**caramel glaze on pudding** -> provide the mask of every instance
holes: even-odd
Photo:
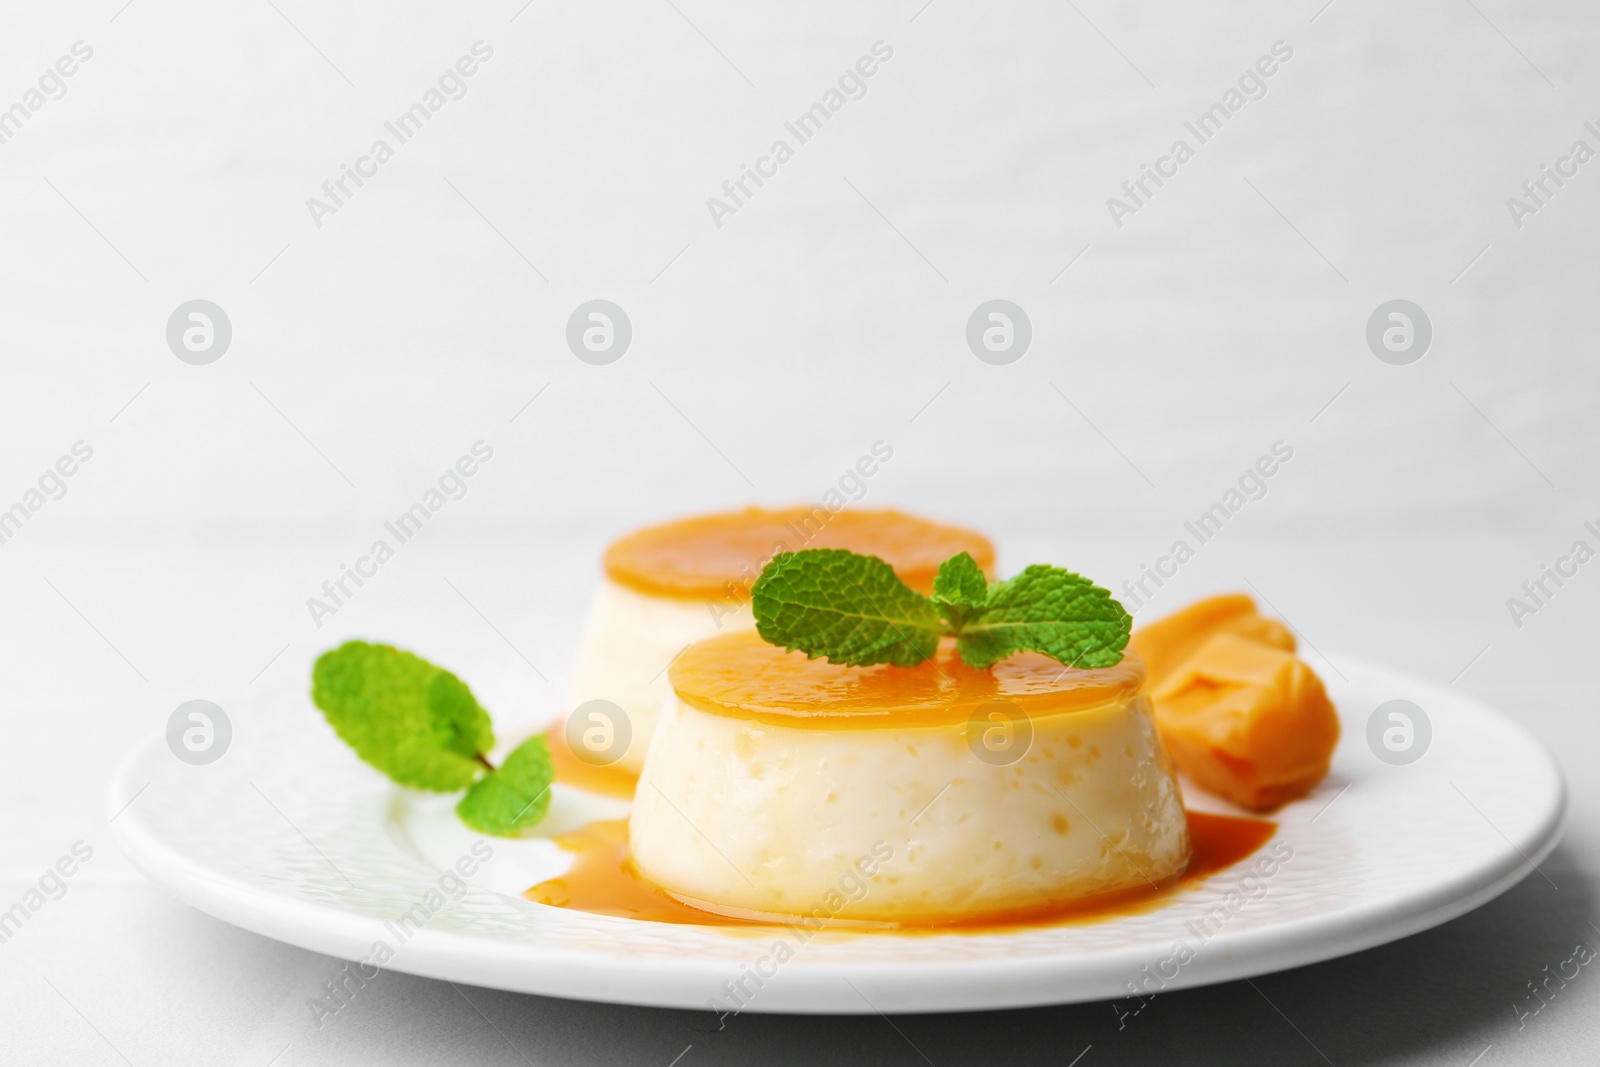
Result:
[[[937,656],[915,667],[845,667],[768,644],[752,633],[707,640],[684,651],[669,673],[681,701],[715,715],[769,725],[814,730],[869,729],[963,725],[981,705],[998,700],[1009,702],[1031,717],[1050,716],[1131,700],[1143,683],[1145,673],[1137,657],[1127,656],[1113,667],[1095,670],[1069,669],[1050,657],[1034,653],[1016,654],[983,671],[967,666],[959,657],[953,639],[944,639]]]
[[[987,538],[975,532],[887,509],[844,510],[830,515],[825,508],[794,507],[778,509],[752,507],[741,511],[691,517],[646,528],[613,543],[603,557],[607,578],[632,590],[649,596],[740,601],[747,599],[744,586],[757,576],[764,562],[776,552],[807,548],[840,548],[883,558],[909,586],[930,593],[940,562],[965,550],[987,574],[994,569],[994,548]]]
[[[593,604],[576,663],[570,707],[602,698],[621,707],[632,726],[632,742],[613,766],[620,773],[638,775],[661,709],[674,701],[665,667],[685,646],[715,635],[754,628],[748,591],[766,561],[776,552],[823,547],[843,548],[884,558],[909,585],[928,592],[942,560],[966,550],[987,573],[994,569],[994,545],[975,532],[887,509],[848,509],[833,513],[821,507],[759,508],[687,518],[643,529],[612,544],[604,556],[605,577]]]
[[[645,762],[629,824],[629,848],[637,873],[684,904],[740,918],[822,917],[835,922],[918,926],[1056,911],[1098,897],[1174,882],[1189,863],[1191,843],[1179,788],[1142,693],[1143,669],[1135,656],[1104,670],[1071,670],[1042,655],[1018,654],[982,672],[964,665],[948,638],[934,658],[914,668],[839,666],[775,648],[748,631],[711,639],[687,649],[669,671],[677,700],[667,707]],[[1018,717],[1009,727],[996,710]]]

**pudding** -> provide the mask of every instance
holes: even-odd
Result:
[[[687,645],[720,634],[754,628],[749,592],[765,561],[776,552],[813,548],[845,548],[884,559],[909,586],[928,593],[942,560],[966,550],[985,572],[994,570],[994,548],[981,534],[891,510],[853,509],[834,512],[818,508],[755,509],[694,517],[646,528],[613,543],[603,557],[605,576],[588,619],[577,660],[570,706],[576,709],[593,700],[609,701],[624,712],[627,729],[617,729],[603,710],[588,728],[589,711],[578,716],[569,732],[571,753],[589,765],[609,765],[637,775],[661,710],[675,700],[666,669]]]
[[[934,657],[913,668],[840,666],[768,645],[751,631],[714,637],[688,648],[668,670],[673,692],[647,755],[629,823],[629,845],[636,872],[685,904],[735,917],[921,926],[1043,913],[1082,901],[1166,884],[1184,873],[1191,842],[1180,791],[1142,691],[1143,669],[1136,656],[1098,670],[1074,670],[1042,655],[1023,652],[982,671],[963,664],[949,638]]]

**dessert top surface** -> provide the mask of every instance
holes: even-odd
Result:
[[[847,509],[834,514],[821,506],[773,509],[752,507],[741,511],[696,516],[645,528],[615,541],[604,554],[606,575],[620,584],[649,595],[743,600],[765,561],[778,551],[797,551],[804,548],[841,548],[883,558],[909,586],[929,592],[941,561],[966,550],[987,573],[994,569],[993,543],[977,532],[886,509]]]
[[[1069,668],[1043,654],[1017,654],[984,671],[961,662],[953,639],[945,638],[936,656],[911,669],[891,666],[847,667],[768,644],[751,630],[714,637],[687,648],[669,669],[670,681],[681,700],[705,712],[771,724],[824,729],[938,725],[964,722],[988,702],[1005,701],[1032,717],[1083,710],[1134,697],[1145,678],[1141,662],[1130,654],[1113,667],[1091,670]]]

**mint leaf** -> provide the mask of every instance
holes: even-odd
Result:
[[[773,555],[751,590],[758,634],[769,643],[844,665],[862,666],[883,663],[910,667],[934,655],[945,627],[932,601],[903,584],[888,563],[877,557],[857,554],[841,549],[810,549]]]
[[[968,552],[964,551],[941,564],[934,583],[932,599],[953,630],[959,633],[967,619],[986,605],[988,584],[982,571]]]
[[[1110,666],[1120,661],[1131,631],[1131,618],[1109,592],[1076,573],[1057,567],[1035,564],[1013,578],[990,588],[985,606],[960,629],[958,649],[966,664],[983,670],[1016,651],[1037,651],[1074,667],[1093,668]]]
[[[439,669],[430,682],[427,697],[429,709],[435,720],[449,733],[451,751],[471,752],[475,760],[478,754],[488,751],[494,744],[491,720],[464,682],[447,670]]]
[[[545,815],[549,806],[549,793],[554,777],[550,753],[544,735],[538,735],[524,742],[511,752],[499,768],[471,786],[456,808],[458,816],[470,827],[482,833],[497,836],[512,836],[538,823]]]
[[[364,760],[405,787],[444,792],[471,786],[484,768],[479,756],[494,745],[491,719],[458,677],[410,653],[385,645],[353,640],[321,655],[313,668],[312,697],[338,735]]]

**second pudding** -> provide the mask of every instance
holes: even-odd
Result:
[[[571,699],[573,708],[599,698],[619,705],[631,723],[631,738],[623,751],[574,752],[588,763],[612,763],[631,774],[639,772],[660,710],[674,699],[665,668],[685,646],[714,635],[753,628],[748,589],[767,559],[777,552],[811,548],[844,548],[881,557],[913,588],[929,592],[941,560],[968,550],[984,571],[993,571],[995,549],[982,534],[892,510],[855,508],[834,512],[821,507],[761,508],[698,516],[644,528],[613,543],[605,553],[605,579],[597,595],[581,642]]]

